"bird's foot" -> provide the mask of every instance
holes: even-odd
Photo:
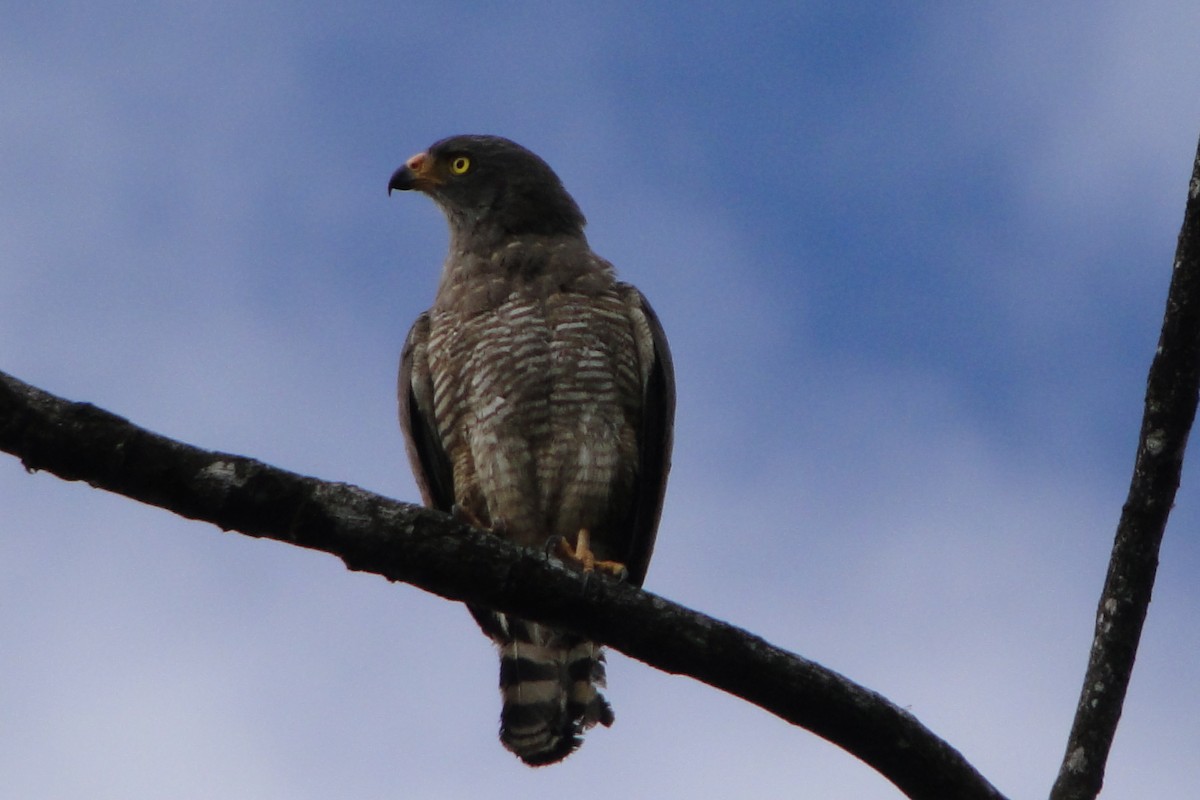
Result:
[[[599,572],[622,581],[627,576],[627,569],[625,565],[617,561],[597,560],[590,547],[590,533],[585,527],[578,532],[575,543],[572,547],[566,537],[557,537],[553,542],[553,554],[561,558],[569,564],[584,572]]]
[[[451,516],[457,521],[463,524],[479,529],[503,535],[506,529],[504,518],[499,518],[488,524],[482,521],[476,514],[464,507],[458,504],[454,504],[451,508]]]

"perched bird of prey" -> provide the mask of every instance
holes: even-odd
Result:
[[[409,457],[425,503],[523,546],[553,549],[576,567],[619,574],[640,587],[652,552],[669,470],[674,415],[674,377],[668,345],[656,315],[638,290],[616,279],[612,265],[591,251],[583,231],[585,218],[552,169],[540,157],[506,138],[468,135],[444,139],[412,157],[391,176],[388,190],[418,190],[436,201],[449,221],[450,242],[434,304],[413,324],[402,353],[398,390],[401,422]],[[500,650],[501,742],[530,766],[552,764],[572,753],[589,727],[613,723],[613,711],[599,690],[606,678],[601,647],[579,636],[476,606],[471,614]]]

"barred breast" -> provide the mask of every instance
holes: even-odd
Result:
[[[536,547],[555,535],[572,536],[585,526],[602,545],[605,531],[617,522],[621,500],[630,496],[634,485],[641,392],[637,349],[627,308],[615,289],[598,295],[564,292],[540,299],[515,292],[497,307],[466,317],[450,310],[432,312],[429,355],[438,428],[453,464],[457,503],[520,544]],[[615,556],[597,551],[599,558]]]

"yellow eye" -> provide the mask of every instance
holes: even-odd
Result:
[[[453,174],[458,175],[464,174],[470,169],[471,163],[469,158],[465,156],[457,156],[450,162],[450,169]]]

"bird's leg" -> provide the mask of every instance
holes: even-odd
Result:
[[[556,547],[557,554],[573,565],[585,572],[597,571],[618,579],[623,579],[627,572],[625,565],[617,561],[597,560],[590,547],[590,532],[585,528],[581,528],[577,534],[575,546],[570,545],[565,537],[558,537]]]
[[[585,527],[578,532],[575,545],[571,545],[565,536],[556,537],[555,553],[571,564],[585,572],[592,571],[595,567],[595,558],[590,549],[590,534]]]

